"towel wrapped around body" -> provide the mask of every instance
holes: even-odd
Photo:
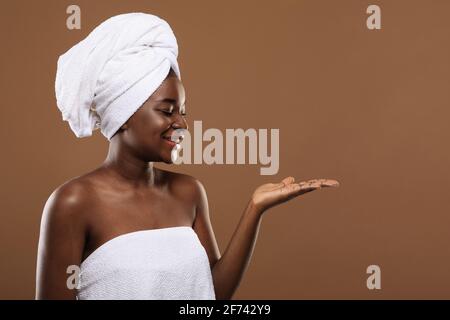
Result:
[[[79,288],[77,296],[80,300],[94,299],[127,300],[215,300],[215,293],[209,261],[206,252],[194,230],[190,227],[177,227],[139,231],[125,234],[112,239],[103,244],[85,259],[81,265]]]

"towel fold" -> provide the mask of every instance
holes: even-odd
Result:
[[[178,47],[176,38],[169,24],[164,20],[154,15],[143,13],[128,13],[111,17],[99,25],[85,38],[58,58],[55,85],[57,105],[62,114],[63,120],[68,122],[75,135],[80,138],[92,135],[93,131],[100,128],[103,135],[109,140],[117,131],[151,95],[162,83],[172,67],[177,76],[181,80],[177,59],[178,55]]]

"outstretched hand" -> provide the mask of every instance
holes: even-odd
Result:
[[[254,192],[252,196],[252,201],[255,208],[261,213],[262,213],[272,207],[285,202],[300,195],[325,187],[339,187],[339,181],[328,179],[314,179],[297,183],[293,182],[295,181],[294,177],[287,177],[279,183],[269,183],[259,186]]]

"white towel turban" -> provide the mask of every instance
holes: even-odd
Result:
[[[140,13],[128,13],[111,17],[99,25],[84,39],[58,58],[55,86],[57,105],[61,112],[63,120],[68,122],[75,135],[80,138],[92,135],[93,131],[100,128],[103,135],[109,140],[116,132],[138,109],[162,83],[172,67],[180,81],[181,77],[177,61],[178,47],[176,38],[169,24],[161,18],[150,14]]]

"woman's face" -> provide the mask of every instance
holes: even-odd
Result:
[[[189,129],[185,120],[185,92],[182,84],[172,69],[167,77],[160,86],[150,97],[128,120],[117,133],[121,134],[126,146],[129,147],[131,152],[136,152],[137,156],[144,159],[149,162],[153,161],[157,162],[162,161],[166,163],[172,163],[171,154],[172,150],[175,146],[174,142],[170,141],[171,134],[177,129]]]

